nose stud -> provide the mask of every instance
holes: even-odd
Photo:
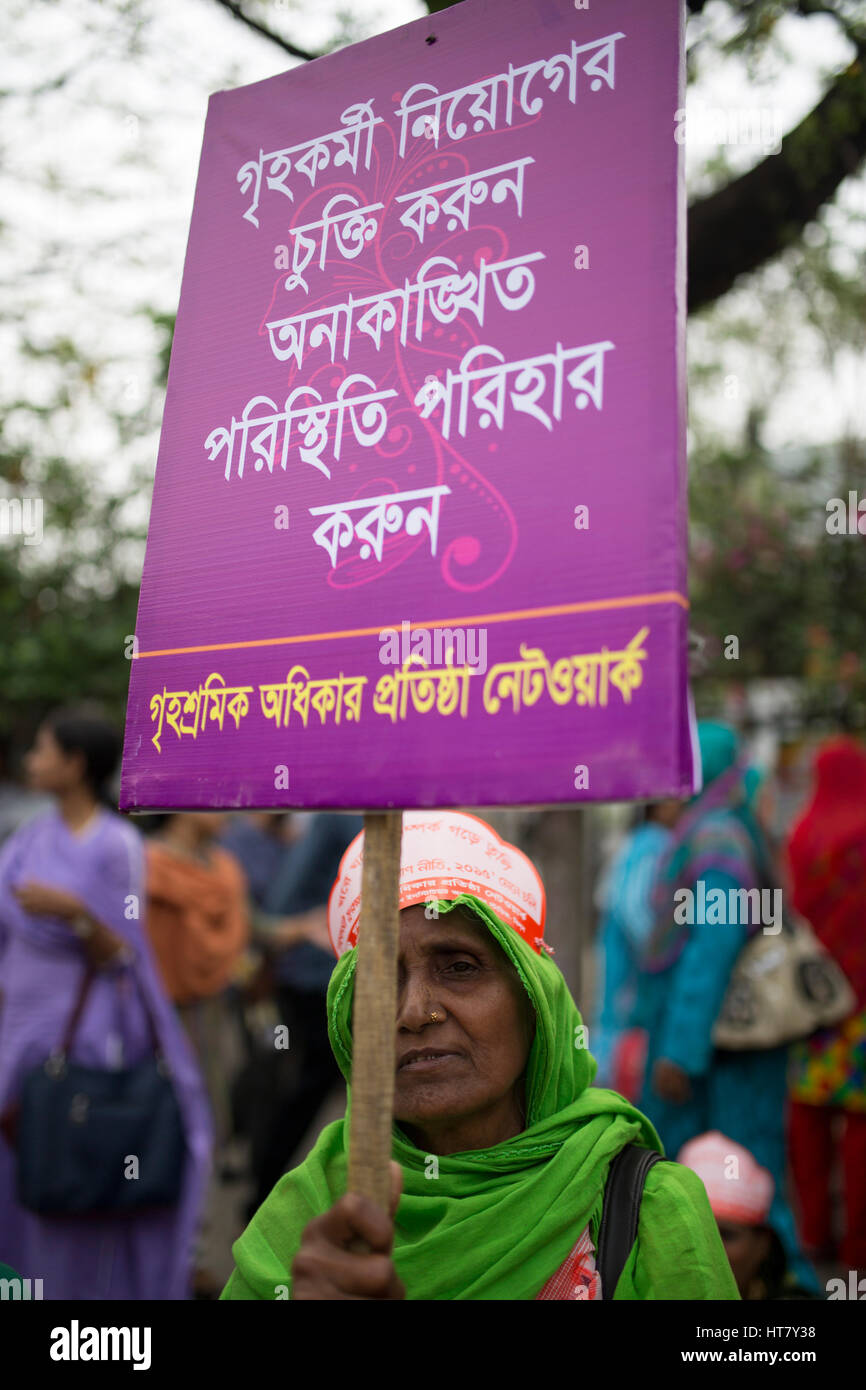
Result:
[[[435,1023],[439,1021],[439,1015],[436,1011],[430,1013],[430,1020]]]

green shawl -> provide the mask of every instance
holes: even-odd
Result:
[[[559,968],[545,955],[539,955],[480,899],[464,895],[437,905],[440,915],[463,903],[481,918],[516,968],[533,1004],[537,1024],[526,1073],[527,1128],[515,1137],[487,1149],[438,1157],[438,1171],[395,1125],[392,1152],[403,1172],[403,1190],[396,1216],[393,1260],[409,1299],[531,1300],[565,1259],[588,1223],[596,1237],[605,1181],[612,1158],[630,1141],[662,1151],[658,1136],[648,1120],[618,1093],[590,1087],[597,1065],[585,1045],[585,1029]],[[281,1179],[232,1249],[237,1266],[222,1295],[222,1299],[289,1297],[291,1264],[307,1223],[345,1193],[351,1089],[345,1118],[326,1126],[306,1160]],[[682,1292],[622,1291],[625,1297],[737,1297],[702,1185],[688,1170],[679,1169],[675,1193],[667,1183],[666,1201],[695,1208],[683,1213],[687,1244],[696,1231],[702,1248],[696,1260],[710,1276],[700,1287],[716,1286],[702,1293],[681,1267],[676,1272]],[[342,956],[332,975],[327,1000],[329,1034],[333,1051],[348,1083],[351,1071],[352,1040],[350,1025],[356,950]],[[675,1236],[661,1202],[658,1241],[671,1259]]]

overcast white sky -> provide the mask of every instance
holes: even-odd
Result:
[[[45,399],[51,378],[45,363],[23,364],[15,349],[23,316],[31,339],[48,344],[61,328],[104,363],[97,386],[103,397],[136,408],[146,391],[156,335],[136,311],[145,303],[169,312],[176,309],[207,100],[212,91],[263,79],[295,65],[292,59],[233,19],[212,0],[142,0],[135,52],[129,53],[130,24],[119,20],[116,0],[15,0],[5,18],[8,51],[2,88],[25,92],[70,70],[74,76],[54,92],[5,99],[2,138],[0,281],[6,301],[6,323],[0,332],[5,398]],[[764,107],[785,131],[809,111],[850,53],[831,19],[818,17],[805,22],[786,18],[765,61],[750,75],[738,60],[708,64],[689,96],[687,167],[692,197],[704,184],[702,169],[715,150],[694,131],[694,118],[713,108]],[[797,337],[796,369],[776,398],[765,441],[772,447],[832,439],[843,428],[866,427],[862,361],[849,356],[831,379],[821,361],[821,344],[803,325]],[[252,11],[303,47],[318,51],[339,28],[338,11],[349,9],[361,38],[427,14],[418,0],[284,0]],[[135,465],[153,468],[155,437],[117,452],[102,409],[82,396],[51,427],[61,432],[66,450],[98,465],[112,487]],[[695,393],[691,404],[723,429],[736,430],[763,368],[746,349],[731,352],[725,368],[740,375],[745,390],[738,401]],[[863,244],[847,216],[831,212],[826,220],[855,255]],[[846,186],[841,207],[866,213],[866,181],[861,177]],[[745,168],[763,154],[758,148],[729,146],[725,151],[733,168]],[[711,336],[697,329],[691,349],[702,358],[715,350]],[[705,21],[720,29],[726,10],[711,3]],[[730,310],[754,307],[746,292],[730,297]]]

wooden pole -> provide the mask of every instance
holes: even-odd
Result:
[[[402,829],[402,811],[365,814],[361,912],[359,929],[352,1026],[353,1039],[352,1090],[349,1145],[348,1191],[368,1197],[384,1210],[389,1210],[391,1141],[395,1062],[395,1026],[397,995],[397,959],[399,928],[399,875]]]

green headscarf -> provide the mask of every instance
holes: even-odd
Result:
[[[403,1170],[403,1190],[395,1220],[394,1264],[410,1299],[532,1300],[568,1255],[589,1222],[596,1234],[608,1168],[618,1152],[631,1141],[664,1152],[650,1121],[616,1092],[590,1087],[597,1065],[584,1045],[585,1031],[561,971],[546,955],[537,953],[478,897],[463,895],[437,904],[441,916],[461,904],[477,914],[513,964],[532,1002],[537,1022],[526,1071],[527,1127],[521,1134],[488,1149],[438,1157],[438,1176],[431,1176],[436,1166],[394,1125],[392,1154]],[[349,1094],[346,1117],[326,1127],[306,1160],[282,1178],[232,1249],[245,1292],[234,1293],[231,1279],[221,1297],[282,1298],[291,1285],[290,1268],[307,1222],[330,1208],[346,1192]],[[332,975],[327,1000],[329,1034],[334,1054],[348,1083],[351,1072],[352,1040],[350,1025],[356,950],[342,956]]]
[[[701,758],[704,789],[714,782],[735,764],[738,754],[738,741],[735,731],[727,725],[710,721],[702,721],[698,723],[698,735]]]

